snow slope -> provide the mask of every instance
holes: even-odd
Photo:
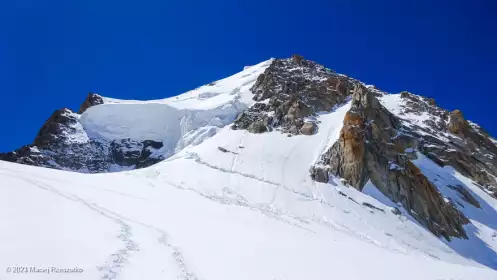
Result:
[[[348,102],[334,111],[319,115],[320,131],[312,137],[304,136],[288,137],[278,131],[257,135],[224,127],[215,135],[196,146],[189,146],[167,160],[145,169],[109,174],[80,174],[1,162],[0,173],[0,219],[2,226],[0,233],[0,264],[4,267],[25,266],[69,268],[78,267],[84,271],[79,274],[25,274],[27,279],[217,279],[372,279],[497,279],[497,273],[484,265],[492,267],[493,248],[485,257],[491,263],[483,263],[472,255],[438,239],[406,215],[398,216],[392,213],[394,205],[368,185],[366,194],[342,185],[336,177],[328,185],[310,181],[308,170],[325,148],[338,138],[344,115],[349,106]],[[481,228],[486,230],[480,240],[492,241],[491,227]],[[482,216],[490,217],[497,206],[489,203]],[[18,279],[18,275],[2,273],[2,279]]]
[[[100,175],[85,175],[5,163],[0,170],[2,198],[1,219],[2,223],[0,264],[4,267],[20,265],[41,267],[82,268],[82,274],[27,274],[25,279],[135,279],[139,277],[149,279],[329,279],[330,275],[345,279],[424,279],[497,279],[497,274],[489,269],[473,267],[475,264],[447,251],[446,255],[454,255],[452,261],[463,265],[449,264],[445,255],[441,261],[414,251],[410,247],[394,240],[397,232],[390,232],[389,242],[381,243],[368,237],[368,231],[360,233],[345,228],[344,224],[351,225],[362,222],[352,213],[366,215],[370,211],[352,203],[337,204],[332,211],[342,208],[346,220],[330,219],[326,222],[304,216],[295,216],[264,204],[253,203],[227,190],[223,196],[201,194],[186,184],[180,185],[165,182],[160,174],[155,177],[143,174],[119,173]],[[293,203],[302,205],[319,203],[296,196]],[[18,279],[19,275],[3,273],[2,279]],[[336,202],[348,200],[336,195]],[[199,186],[204,176],[196,176]],[[376,213],[367,218],[383,215]]]
[[[91,137],[110,141],[130,138],[136,141],[152,140],[158,142],[163,142],[164,146],[161,150],[163,156],[168,157],[189,145],[198,145],[205,139],[215,135],[219,129],[233,122],[238,114],[254,103],[250,89],[260,74],[268,67],[272,59],[244,69],[239,73],[232,76],[198,88],[175,97],[159,100],[145,101],[112,99],[104,97],[104,104],[88,108],[82,115],[79,120],[87,135]]]
[[[439,189],[446,199],[451,199],[463,206],[461,210],[473,222],[465,227],[470,239],[449,242],[439,239],[423,227],[369,183],[362,193],[343,184],[340,178],[332,178],[328,185],[310,180],[309,169],[323,152],[338,139],[344,117],[350,106],[350,101],[315,117],[320,129],[312,136],[299,135],[290,137],[278,130],[261,134],[253,134],[240,130],[232,130],[229,126],[238,113],[253,104],[250,87],[269,64],[270,60],[245,69],[238,74],[173,98],[149,101],[120,100],[105,98],[104,104],[88,108],[79,120],[88,136],[109,140],[128,138],[165,142],[161,153],[171,157],[148,168],[108,174],[83,174],[0,162],[0,268],[0,279],[20,279],[19,274],[7,271],[13,267],[35,267],[41,271],[24,274],[22,279],[241,279],[295,280],[308,279],[407,279],[482,279],[486,280],[497,279],[497,226],[496,219],[497,203],[471,181],[449,168],[441,168],[420,154],[415,163]],[[470,190],[482,207],[477,209],[462,199],[448,184],[458,184]],[[79,268],[78,273],[54,273],[50,267],[61,269]],[[398,105],[393,98],[382,100],[394,108]]]

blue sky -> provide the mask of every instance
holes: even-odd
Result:
[[[435,98],[442,107],[462,110],[466,117],[480,124],[495,136],[497,131],[497,1],[489,0],[458,1],[259,1],[102,1],[56,1],[21,0],[3,2],[0,11],[0,73],[1,96],[0,123],[0,151],[6,151],[31,143],[41,126],[54,110],[65,107],[77,109],[90,90],[115,98],[150,99],[172,96],[240,71],[246,65],[254,64],[272,57],[287,57],[295,53],[390,92],[408,91]]]

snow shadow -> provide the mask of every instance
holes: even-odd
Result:
[[[490,205],[484,199],[469,188],[462,182],[455,177],[456,172],[453,168],[446,170],[451,172],[452,179],[456,181],[461,186],[465,188],[480,204],[480,209],[464,201],[463,208],[459,207],[466,217],[473,222],[464,227],[469,240],[454,239],[450,242],[445,243],[459,254],[464,257],[472,260],[497,271],[497,253],[495,250],[497,247],[497,211]],[[454,196],[459,196],[452,190]],[[446,185],[444,189],[449,189]],[[448,193],[448,190],[443,191]]]
[[[447,245],[460,255],[467,259],[472,260],[480,264],[488,267],[497,270],[497,212],[495,208],[486,201],[494,199],[482,191],[475,192],[470,186],[474,186],[475,191],[480,189],[472,180],[463,177],[453,168],[448,166],[442,167],[438,165],[418,152],[418,159],[413,161],[436,187],[443,196],[453,202],[456,206],[472,223],[465,225],[464,227],[469,240],[454,238],[450,241],[444,241]],[[466,191],[480,204],[479,208],[465,200],[458,191],[450,186],[458,186]],[[484,196],[488,196],[485,200]]]

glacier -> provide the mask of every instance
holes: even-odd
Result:
[[[308,279],[413,279],[497,279],[497,202],[474,183],[452,168],[439,166],[421,154],[414,162],[438,188],[443,195],[463,205],[462,211],[472,222],[465,228],[470,234],[469,240],[446,240],[438,238],[422,226],[400,207],[382,194],[369,182],[362,193],[350,187],[339,178],[333,177],[328,184],[311,180],[309,169],[338,138],[345,115],[350,107],[350,100],[314,117],[320,128],[313,136],[286,134],[276,130],[260,134],[231,129],[230,125],[240,112],[254,104],[250,88],[272,59],[250,67],[235,75],[172,98],[145,101],[104,98],[103,104],[91,107],[78,117],[83,132],[90,137],[110,140],[127,138],[164,142],[159,152],[167,159],[147,168],[102,174],[85,174],[23,165],[0,161],[0,264],[4,270],[0,274],[0,279],[20,279],[19,275],[5,272],[6,268],[24,266],[43,268],[80,268],[82,273],[28,273],[21,277],[28,279],[241,279],[295,280]],[[462,185],[469,189],[482,208],[478,210],[446,185]],[[400,101],[392,94],[381,101],[393,112]]]

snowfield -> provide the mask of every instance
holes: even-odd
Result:
[[[164,141],[163,153],[171,157],[149,168],[105,174],[85,174],[0,162],[0,279],[101,279],[268,280],[336,279],[379,280],[395,279],[412,280],[497,279],[497,202],[453,169],[440,167],[421,155],[415,163],[439,189],[442,194],[463,206],[462,211],[473,222],[465,227],[470,240],[453,240],[449,242],[438,238],[421,226],[403,210],[396,214],[396,206],[369,182],[362,193],[343,184],[339,178],[334,178],[327,184],[317,183],[310,178],[309,169],[324,151],[338,139],[344,117],[350,106],[350,101],[316,117],[320,130],[313,136],[300,135],[289,137],[277,130],[262,134],[255,134],[231,129],[229,125],[242,110],[253,104],[250,89],[257,77],[269,64],[271,60],[246,68],[238,74],[173,98],[150,101],[104,99],[104,104],[89,108],[79,119],[87,135],[109,140],[127,138]],[[8,273],[8,268],[21,267],[80,269],[79,273]],[[482,208],[477,208],[462,199],[448,184],[461,185],[475,196]],[[392,96],[390,106],[396,106]]]
[[[390,212],[390,205],[346,187],[320,184],[307,186],[308,190],[293,189],[267,179],[261,180],[257,174],[239,172],[236,167],[230,172],[215,167],[215,160],[204,158],[205,163],[196,162],[196,158],[185,157],[161,163],[151,168],[127,172],[91,175],[74,173],[7,163],[1,163],[0,176],[1,205],[0,262],[3,267],[24,266],[70,268],[77,267],[84,271],[79,274],[25,274],[24,279],[195,279],[330,279],[330,276],[343,279],[497,279],[497,273],[459,254],[406,216],[396,216]],[[2,273],[2,279],[19,279],[20,275]],[[363,206],[362,202],[368,202],[382,211]]]
[[[272,59],[250,67],[247,67],[241,72],[232,76],[198,88],[175,97],[159,100],[144,101],[104,98],[104,104],[97,106],[91,107],[82,114],[79,119],[82,127],[88,136],[109,141],[130,138],[136,141],[150,140],[164,143],[164,147],[160,150],[164,157],[168,157],[190,145],[197,145],[217,133],[219,129],[233,122],[238,114],[253,104],[252,95],[250,88],[255,82],[257,78],[271,63]]]

